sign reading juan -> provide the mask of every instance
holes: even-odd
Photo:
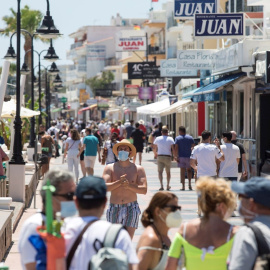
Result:
[[[206,37],[210,38],[229,37],[244,37],[244,13],[229,13],[227,14],[195,14],[195,37]]]

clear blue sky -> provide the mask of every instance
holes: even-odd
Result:
[[[51,16],[53,17],[55,24],[63,35],[64,36],[55,41],[54,47],[61,60],[56,63],[61,64],[72,63],[66,59],[66,53],[73,41],[68,36],[82,26],[89,25],[109,25],[111,16],[116,16],[117,12],[124,18],[148,18],[148,13],[151,6],[151,0],[117,0],[113,1],[109,0],[50,0],[50,6]],[[0,15],[0,29],[5,27],[2,17],[6,15],[11,15],[10,8],[17,10],[17,0],[1,0]],[[44,15],[47,7],[46,0],[21,0],[21,8],[27,5],[32,9],[39,9]],[[9,37],[0,36],[0,66],[2,66],[4,54],[5,55],[9,45]],[[35,50],[40,51],[48,48],[49,46],[38,41],[34,41],[34,46]],[[159,0],[159,3],[152,3],[154,10],[160,10],[162,5],[167,0]],[[16,49],[16,36],[13,39],[13,45]],[[49,65],[48,61],[43,61],[43,65]],[[24,54],[22,50],[22,58]],[[34,63],[38,63],[36,59]]]

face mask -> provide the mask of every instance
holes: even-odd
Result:
[[[223,139],[221,139],[221,144],[224,145],[225,145],[225,143]]]
[[[182,220],[181,216],[181,212],[178,210],[177,210],[174,212],[170,212],[169,215],[166,211],[162,210],[167,214],[165,221],[161,215],[159,215],[159,216],[162,221],[166,223],[167,227],[170,228],[180,227]]]
[[[74,201],[64,201],[62,202],[61,200],[61,216],[62,218],[71,217],[77,215],[77,209],[75,204]]]
[[[118,156],[119,160],[122,161],[126,161],[127,160],[129,156],[129,152],[125,151],[119,151]]]
[[[258,215],[255,212],[251,211],[243,206],[242,203],[242,201],[240,200],[238,208],[238,211],[240,215],[243,219],[253,219]]]

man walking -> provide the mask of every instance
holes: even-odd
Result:
[[[173,152],[174,154],[174,140],[170,137],[168,135],[168,130],[167,126],[163,126],[161,132],[162,135],[157,137],[154,141],[153,144],[154,145],[153,149],[154,153],[154,157],[157,159],[158,171],[160,186],[161,186],[159,190],[164,190],[163,185],[163,175],[164,167],[166,172],[167,178],[167,190],[170,190],[171,186],[170,185],[170,180],[171,176],[170,172],[171,168],[171,156]]]
[[[232,137],[231,142],[237,146],[239,147],[240,153],[240,160],[238,166],[238,179],[237,179],[239,182],[242,177],[246,178],[248,175],[248,170],[247,163],[244,146],[239,142],[237,140],[237,135],[235,131],[231,131],[232,135]],[[242,167],[244,167],[244,171],[243,172]]]
[[[239,206],[239,212],[245,223],[247,223],[253,227],[255,226],[261,233],[269,249],[270,247],[270,180],[262,177],[254,177],[245,182],[246,183],[234,181],[231,186],[233,191],[239,194],[240,203]],[[244,226],[239,229],[235,236],[229,260],[229,270],[241,270],[264,269],[264,267],[255,268],[254,265],[257,257],[259,256],[258,247],[254,232],[249,226]]]
[[[175,146],[174,157],[177,162],[178,162],[178,166],[180,169],[180,174],[182,186],[181,190],[185,190],[185,173],[187,169],[187,173],[189,184],[189,190],[192,190],[191,181],[192,175],[192,171],[190,165],[191,147],[192,149],[195,145],[194,140],[192,136],[186,134],[186,130],[185,127],[181,126],[179,128],[179,136],[176,137],[175,142]]]
[[[138,228],[139,216],[141,212],[137,200],[137,194],[147,194],[147,182],[145,172],[143,167],[131,163],[129,159],[136,155],[136,148],[127,140],[125,139],[113,146],[113,153],[118,157],[119,161],[113,164],[110,164],[106,166],[103,173],[103,177],[106,182],[107,190],[111,192],[110,205],[107,211],[107,221],[114,223],[122,223],[126,228],[132,239],[136,228]]]
[[[211,132],[206,130],[201,133],[202,139],[202,143],[194,147],[193,151],[192,149],[190,164],[193,169],[197,172],[197,176],[199,177],[204,176],[216,177],[217,175],[217,170],[216,159],[221,161],[225,160],[224,156],[222,152],[216,145],[210,144],[211,142]]]
[[[101,247],[107,233],[112,224],[104,220],[100,220],[103,214],[107,202],[106,193],[107,188],[103,179],[99,177],[89,176],[83,178],[78,185],[75,194],[75,203],[79,212],[79,216],[66,221],[64,234],[65,238],[67,255],[68,269],[76,269],[85,270],[89,268],[89,263],[93,257]],[[126,254],[130,269],[134,269],[133,267],[138,263],[138,259],[130,238],[126,230],[121,229],[116,239],[115,248],[121,250]],[[73,257],[70,252],[79,235],[85,227],[86,229],[81,240],[77,246]]]
[[[87,174],[89,175],[93,175],[94,173],[94,166],[97,154],[98,154],[98,158],[100,163],[101,161],[101,157],[100,152],[99,141],[95,136],[91,134],[92,132],[90,128],[86,128],[85,132],[86,134],[83,141],[83,147],[81,148],[79,153],[77,157],[79,157],[84,150],[84,156],[85,154],[84,160]]]
[[[131,135],[131,134],[135,129],[134,125],[133,127],[134,121],[132,120],[130,120],[130,125],[126,127],[126,139],[130,139]]]
[[[225,156],[225,160],[220,163],[219,177],[222,177],[228,180],[233,181],[237,181],[238,175],[238,166],[240,158],[240,152],[239,147],[231,143],[232,136],[232,132],[223,132],[222,137],[222,138],[224,144],[220,146],[216,145],[221,149]]]
[[[140,128],[140,124],[138,123],[135,124],[136,129],[131,133],[131,137],[133,140],[133,145],[135,146],[136,150],[136,152],[139,156],[139,165],[141,165],[142,159],[142,154],[144,146],[145,135],[141,129]],[[136,154],[133,159],[133,163],[135,164],[136,160]]]

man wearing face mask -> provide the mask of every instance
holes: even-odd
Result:
[[[73,199],[74,194],[76,187],[73,174],[67,171],[55,170],[51,170],[45,175],[42,186],[45,186],[48,179],[50,180],[52,186],[53,186],[57,189],[53,194],[52,205],[53,207],[54,217],[57,212],[61,212],[62,218],[76,214],[76,208]],[[37,252],[28,239],[32,235],[37,235],[36,228],[41,225],[45,224],[46,218],[45,214],[46,196],[45,191],[41,190],[42,202],[42,211],[35,214],[28,218],[24,223],[20,232],[19,242],[18,245],[18,249],[21,255],[21,261],[23,269],[30,270],[36,269],[36,256]]]
[[[110,203],[106,216],[108,221],[114,223],[122,223],[127,229],[131,238],[133,237],[135,230],[138,226],[139,216],[141,212],[137,200],[137,194],[147,194],[147,182],[144,169],[140,166],[130,162],[130,158],[136,156],[136,148],[127,140],[125,139],[113,146],[113,153],[117,156],[119,161],[113,164],[110,164],[105,167],[103,174],[103,178],[106,182],[107,190],[111,192]]]
[[[254,177],[246,182],[233,182],[231,188],[235,192],[239,194],[240,203],[239,206],[239,212],[245,223],[250,223],[258,228],[261,232],[270,249],[270,179],[258,177]],[[253,269],[255,261],[258,255],[258,248],[254,233],[251,228],[244,226],[237,232],[234,242],[229,261],[229,270],[249,270]]]

